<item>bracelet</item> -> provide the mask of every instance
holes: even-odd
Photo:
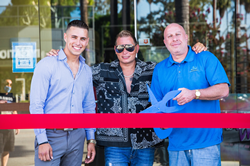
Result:
[[[47,141],[39,144],[40,145],[45,144],[50,142]]]
[[[91,139],[87,141],[87,144],[92,143],[96,145],[96,140],[92,139]]]

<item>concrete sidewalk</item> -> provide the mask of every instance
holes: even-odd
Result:
[[[10,157],[7,165],[10,166],[34,166],[34,141],[35,137],[34,132],[32,129],[22,129],[18,135],[16,135],[15,140],[15,151],[14,151],[10,153]]]

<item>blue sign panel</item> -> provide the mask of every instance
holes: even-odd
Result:
[[[36,42],[12,42],[12,69],[13,73],[18,72],[34,72],[35,67],[36,63]]]

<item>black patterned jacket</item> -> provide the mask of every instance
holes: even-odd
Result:
[[[136,65],[134,75],[131,86],[131,90],[130,95],[127,91],[125,81],[122,70],[119,64],[119,60],[116,60],[110,63],[101,63],[96,65],[92,67],[93,81],[96,91],[98,103],[98,113],[138,113],[143,110],[151,104],[148,101],[149,96],[148,96],[146,84],[150,85],[154,68],[157,63],[151,62],[144,62],[136,58]],[[162,141],[162,140],[158,138],[152,128],[98,128],[96,136],[98,146],[130,147],[133,146],[133,149],[141,149],[145,148],[152,147]]]

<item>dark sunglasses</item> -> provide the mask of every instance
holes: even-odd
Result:
[[[135,48],[135,46],[138,44],[132,45],[134,44],[127,44],[123,45],[118,45],[115,47],[115,51],[118,53],[119,53],[123,52],[124,48],[128,51],[131,52],[133,52]]]

